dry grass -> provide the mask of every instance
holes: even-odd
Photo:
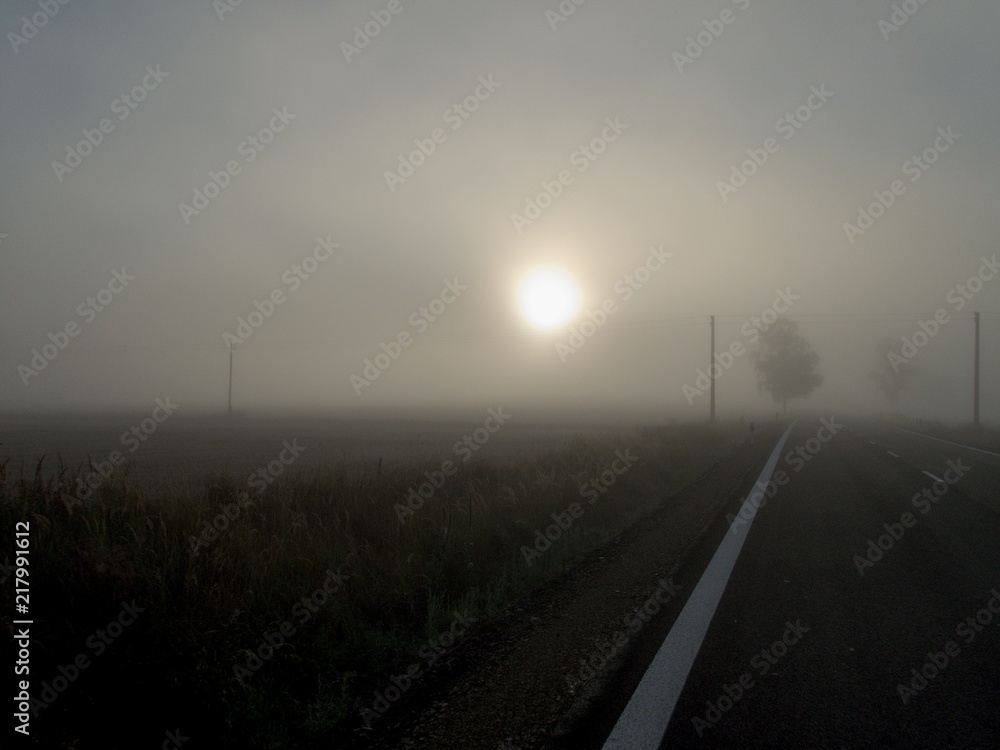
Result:
[[[567,447],[507,463],[471,460],[404,524],[393,508],[432,466],[385,467],[374,461],[285,476],[253,499],[215,540],[193,554],[191,537],[246,491],[236,479],[219,475],[187,493],[156,499],[121,475],[108,481],[81,507],[66,502],[76,475],[64,467],[47,477],[40,462],[35,474],[13,476],[6,465],[0,467],[0,515],[6,530],[22,519],[31,522],[32,652],[32,690],[34,695],[80,652],[90,655],[93,664],[33,722],[33,734],[52,746],[108,746],[108,713],[132,715],[149,736],[131,736],[133,745],[158,746],[164,731],[175,727],[216,747],[297,747],[358,720],[358,712],[387,677],[413,659],[419,645],[449,626],[456,609],[482,620],[614,536],[718,460],[742,435],[736,427],[679,426],[638,430],[633,434],[575,440]],[[321,586],[330,568],[350,575],[348,582],[243,685],[234,677],[233,663],[243,664],[265,634],[293,617],[295,603]],[[526,566],[520,549],[574,501],[587,511],[535,564]],[[608,467],[616,450],[628,448],[640,461],[592,506],[580,497],[579,487]],[[146,611],[99,657],[87,646],[88,638],[117,615],[121,602],[135,599]],[[8,582],[0,596],[5,627],[11,628],[13,588]]]

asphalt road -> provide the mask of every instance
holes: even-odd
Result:
[[[656,657],[624,671],[611,696],[588,721],[592,747],[859,748],[1000,748],[1000,456],[876,424],[849,423],[832,429],[815,420],[800,420],[780,448],[772,438],[753,477],[774,480],[771,495],[757,511],[746,505],[742,522],[723,526],[706,540],[705,563]],[[751,495],[754,479],[749,477],[742,496]],[[764,465],[773,456],[774,474]]]

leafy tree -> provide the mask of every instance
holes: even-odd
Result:
[[[798,324],[785,318],[780,318],[760,335],[759,350],[753,354],[759,390],[768,393],[785,413],[789,399],[807,397],[824,379],[815,371],[820,359],[798,331]]]
[[[895,410],[899,411],[899,399],[901,391],[905,388],[916,372],[915,366],[908,362],[901,362],[893,363],[888,355],[895,352],[895,342],[890,339],[882,339],[876,347],[876,365],[874,370],[869,373],[869,377],[874,381],[876,390],[879,394],[892,402]]]

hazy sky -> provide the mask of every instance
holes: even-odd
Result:
[[[0,11],[0,108],[1,409],[143,407],[168,394],[188,410],[225,408],[228,333],[278,289],[275,310],[235,351],[234,405],[241,409],[526,404],[650,407],[682,417],[705,414],[707,396],[688,404],[681,389],[708,363],[708,314],[718,315],[717,350],[748,338],[740,328],[771,305],[779,288],[798,297],[788,312],[820,355],[825,382],[813,397],[816,408],[879,405],[867,376],[879,338],[910,336],[941,307],[951,317],[912,360],[921,372],[905,402],[912,413],[968,416],[971,408],[972,310],[982,310],[984,418],[1000,420],[1000,275],[959,309],[947,296],[1000,249],[997,176],[1000,172],[1000,5],[976,1],[903,3],[912,15],[885,2],[562,2],[297,2],[57,3],[5,0]],[[555,345],[569,340],[568,327],[544,332],[529,326],[517,305],[517,281],[534,267],[558,265],[580,285],[578,324],[610,297],[617,309],[580,349],[561,357]],[[773,408],[757,393],[749,355],[719,379],[719,413],[737,415]],[[411,341],[370,386],[350,381],[403,331]],[[672,255],[626,298],[621,281],[648,259],[652,246]],[[889,206],[860,234],[849,228],[878,191]],[[545,190],[560,193],[536,214],[525,206]],[[26,376],[36,348],[47,365]]]

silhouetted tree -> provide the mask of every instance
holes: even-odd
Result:
[[[876,390],[879,394],[892,402],[895,410],[899,411],[899,397],[901,392],[912,378],[916,371],[915,366],[908,362],[900,362],[894,363],[890,361],[889,355],[895,351],[895,342],[890,339],[882,339],[876,347],[876,365],[874,370],[869,373],[869,377],[874,381]]]
[[[815,371],[820,359],[799,332],[797,323],[781,317],[761,334],[758,351],[753,354],[759,390],[768,393],[775,402],[781,406],[782,412],[786,411],[788,400],[807,396],[822,383],[822,377]]]

